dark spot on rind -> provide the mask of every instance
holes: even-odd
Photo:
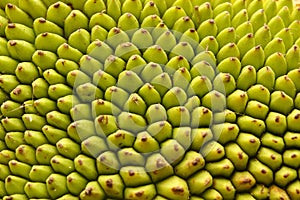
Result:
[[[39,21],[41,23],[45,23],[47,21],[43,18],[40,18]]]
[[[135,196],[140,197],[142,197],[144,193],[144,191],[139,191],[135,193]]]
[[[18,44],[17,43],[16,41],[10,41],[9,44],[10,46],[14,46]]]
[[[69,183],[73,181],[73,178],[72,177],[68,177],[67,181],[69,182]]]
[[[113,180],[112,179],[108,179],[107,181],[106,179],[106,185],[107,187],[112,188],[113,186]]]
[[[222,149],[218,148],[217,151],[218,154],[221,154],[223,152]]]
[[[17,26],[13,23],[10,23],[6,26],[9,28],[15,28]]]
[[[54,6],[54,8],[58,8],[60,5],[60,3],[56,3],[52,6]]]
[[[147,141],[147,137],[145,136],[144,135],[141,139],[142,142],[146,142]]]
[[[8,2],[7,7],[11,9],[12,7],[13,9],[14,5],[10,3],[9,4]]]
[[[135,174],[136,173],[132,170],[129,170],[128,172],[129,176],[134,176]]]
[[[162,159],[158,159],[156,162],[156,166],[157,168],[161,168],[165,166],[165,164],[163,160]]]
[[[290,174],[288,173],[283,175],[284,178],[288,178]]]
[[[229,191],[231,191],[231,188],[228,186],[226,186],[226,190]]]
[[[243,185],[244,184],[251,183],[252,182],[251,179],[247,178],[243,179],[245,180],[242,180]]]
[[[198,165],[199,161],[200,163],[200,158],[197,158],[192,161],[192,165],[194,166]]]
[[[230,167],[230,166],[226,164],[226,165],[223,166],[223,169],[229,169]]]
[[[48,180],[48,184],[52,184],[54,182],[54,178],[52,177],[51,176]]]
[[[243,159],[243,153],[239,152],[238,154],[238,158],[241,159]]]
[[[91,195],[92,193],[93,188],[92,187],[88,187],[85,191],[86,196],[87,195]]]
[[[184,189],[182,187],[178,186],[177,187],[173,187],[172,190],[172,192],[177,193],[183,193],[184,191]]]

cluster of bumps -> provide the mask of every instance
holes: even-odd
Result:
[[[227,199],[268,199],[293,200],[300,199],[300,38],[300,10],[294,6],[291,0],[179,0],[0,0],[0,103],[1,107],[0,140],[0,198],[4,200],[45,199],[137,199],[174,200]]]

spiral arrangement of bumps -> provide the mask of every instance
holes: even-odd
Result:
[[[300,10],[292,0],[60,0],[0,0],[0,199],[7,200],[47,199],[70,200],[251,200],[259,199],[284,200],[300,200]]]

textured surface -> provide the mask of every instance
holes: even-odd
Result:
[[[295,7],[292,0],[210,0],[44,0],[1,0],[0,5],[0,161],[0,198],[8,200],[31,199],[172,199],[176,200],[223,199],[270,199],[295,200],[300,199],[300,59],[300,9]]]

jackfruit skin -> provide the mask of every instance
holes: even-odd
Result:
[[[130,199],[134,200],[159,199],[187,200],[192,199],[300,199],[299,177],[300,159],[300,69],[299,32],[300,8],[291,0],[162,0],[2,0],[0,4],[0,199]]]

